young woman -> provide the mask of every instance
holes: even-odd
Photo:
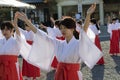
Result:
[[[4,37],[2,38],[4,39],[0,39],[0,80],[22,80],[22,76],[20,74],[18,63],[18,58],[20,50],[21,45],[19,44],[20,40],[19,36],[20,36],[19,32],[17,30],[16,35],[18,37],[14,38],[13,35],[14,31],[14,27],[11,22],[3,22],[1,25],[1,31]]]
[[[24,75],[24,79],[37,79],[35,78],[40,77],[40,69],[37,67],[30,64],[26,61],[23,59],[22,72],[23,77]],[[24,30],[20,28],[20,30],[24,35],[28,44],[31,45],[33,44],[34,33],[31,31],[27,24],[25,24],[25,30]]]
[[[117,22],[116,24],[116,18],[113,18],[112,21],[112,23],[108,23],[108,33],[110,33],[110,48],[109,52],[111,55],[115,55],[119,54],[120,50],[119,52],[119,33],[118,29],[119,31],[119,26]]]
[[[101,45],[100,42],[99,36],[98,36],[100,32],[100,29],[98,25],[97,26],[97,22],[95,18],[92,18],[90,21],[90,23],[89,28],[94,32],[95,36],[95,41],[94,42],[97,47],[102,51]],[[96,63],[102,65],[104,64],[104,60],[103,57]]]
[[[92,46],[91,45],[88,46],[88,42],[87,44],[82,46],[83,43],[78,40],[75,38],[73,33],[76,27],[76,25],[75,21],[71,18],[67,18],[61,21],[60,30],[63,35],[66,38],[63,41],[51,38],[46,34],[40,30],[39,30],[33,26],[33,24],[29,22],[27,18],[24,14],[17,12],[18,18],[24,21],[31,29],[36,35],[35,36],[35,42],[34,42],[32,47],[31,52],[29,55],[28,60],[34,62],[33,64],[34,64],[41,67],[41,69],[48,69],[51,63],[53,58],[54,58],[53,54],[54,52],[59,63],[58,64],[55,76],[55,80],[83,80],[80,78],[82,78],[81,74],[79,70],[80,70],[80,62],[82,58],[84,60],[85,60],[85,63],[89,65],[88,66],[92,68],[96,63],[97,60],[98,59],[102,57],[99,55],[100,57],[94,57],[97,58],[97,59],[91,58],[90,58],[86,62],[85,58],[86,59],[91,56],[89,55],[90,51],[92,50],[86,51],[89,49],[92,49],[86,47]],[[87,32],[88,27],[90,19],[91,14],[93,13],[96,7],[96,4],[94,4],[88,9],[85,24],[83,30],[80,34]],[[33,54],[31,53],[37,50],[38,52],[38,50],[41,52],[38,54]],[[84,41],[83,36],[80,36],[80,40],[83,41]],[[79,49],[82,51],[81,54],[80,54]],[[94,49],[96,50],[98,48],[92,48]],[[98,49],[96,52],[100,52]],[[86,58],[84,55],[85,55],[84,53],[86,53]],[[79,48],[83,48],[84,46],[84,49],[81,49]],[[92,45],[93,46],[95,46],[96,45]],[[84,52],[87,51],[87,52],[88,53]],[[93,51],[91,52],[92,54],[93,52]],[[42,51],[42,54],[39,54],[41,53]],[[50,58],[51,56],[52,58],[52,59]],[[38,47],[40,48],[35,48]],[[90,65],[89,63],[90,61]],[[88,40],[89,42],[89,39]],[[41,45],[43,46],[40,46]]]

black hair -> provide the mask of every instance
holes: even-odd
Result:
[[[3,30],[6,28],[9,30],[15,29],[14,28],[11,22],[9,21],[4,21],[6,22],[2,22],[0,29]]]
[[[82,20],[77,20],[76,22],[81,25],[82,25]]]
[[[96,25],[97,30],[100,30],[99,25],[98,27],[97,20],[94,18],[93,18],[89,21],[92,23]]]
[[[116,21],[118,19],[115,17],[111,19],[113,20],[111,21]]]
[[[60,23],[60,25],[64,25],[66,28],[71,29],[75,29],[76,28],[76,24],[74,20],[71,18],[67,18],[63,19]]]
[[[66,28],[70,29],[74,29],[74,30],[73,34],[76,39],[79,39],[79,34],[76,30],[76,22],[71,18],[66,18],[60,21],[60,25],[64,25]]]
[[[62,20],[56,20],[55,22],[55,26],[56,24],[59,28],[60,26],[60,21]]]

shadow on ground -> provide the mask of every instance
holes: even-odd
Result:
[[[92,74],[92,80],[103,80],[104,76],[104,65],[97,65],[91,70]]]
[[[120,56],[111,56],[116,64],[116,65],[115,69],[118,74],[120,74]]]

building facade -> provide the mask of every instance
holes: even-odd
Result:
[[[81,18],[85,18],[86,12],[90,5],[94,3],[98,4],[97,5],[97,7],[95,13],[91,16],[97,19],[100,19],[101,24],[103,25],[107,23],[107,16],[117,17],[120,18],[120,0],[108,0],[110,1],[106,0],[23,0],[23,1],[31,4],[36,5],[37,8],[34,10],[27,10],[27,13],[31,15],[31,17],[35,20],[33,21],[42,22],[40,21],[48,22],[49,24],[50,17],[54,17],[56,19],[61,18],[61,17],[66,15],[69,16],[76,17],[74,16],[78,13],[80,13]]]

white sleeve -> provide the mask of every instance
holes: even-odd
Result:
[[[95,45],[88,37],[86,33],[82,30],[81,32],[80,30],[79,41],[79,54],[83,62],[84,62],[91,70],[94,66],[103,55],[103,54]]]
[[[19,44],[20,50],[20,54],[26,61],[28,58],[28,56],[31,49],[31,47],[26,41],[25,37],[21,31],[19,29],[20,33],[20,36],[15,33],[15,38],[17,42],[18,46]]]
[[[34,42],[31,49],[28,59],[29,62],[34,65],[38,67],[40,67],[40,69],[48,71],[50,70],[52,60],[53,60],[55,52],[55,43],[54,45],[55,41],[55,40],[49,37],[46,33],[42,31],[37,29],[37,33],[35,35]]]
[[[55,38],[55,33],[53,28],[48,27],[47,29],[48,35],[54,38]]]
[[[112,32],[111,28],[111,24],[108,24],[108,27],[107,32],[111,34]]]

